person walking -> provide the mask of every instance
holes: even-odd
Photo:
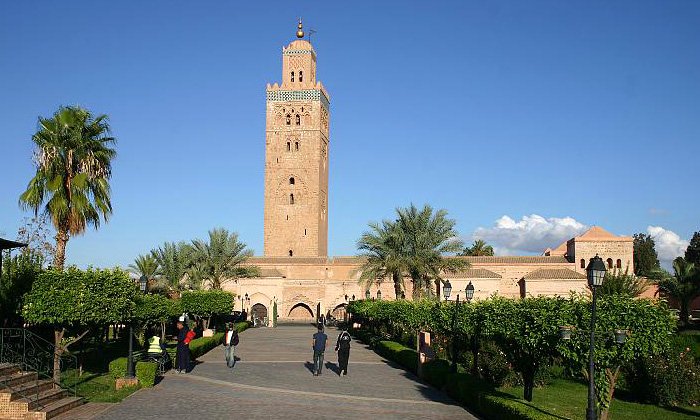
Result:
[[[237,330],[234,324],[228,324],[226,333],[224,341],[226,362],[228,367],[232,369],[235,364],[235,348],[239,343],[239,335]]]
[[[189,344],[193,337],[193,332],[189,330],[185,323],[185,319],[182,315],[178,320],[177,325],[178,332],[177,337],[176,366],[175,366],[177,373],[185,373],[189,370],[190,360]]]
[[[324,332],[324,328],[322,324],[318,324],[318,330],[313,336],[312,341],[313,355],[314,365],[314,369],[313,376],[319,376],[322,372],[323,362],[324,356],[324,352],[328,345],[327,338],[326,334]]]
[[[339,334],[335,348],[338,355],[339,372],[339,376],[347,376],[348,363],[349,359],[350,349],[351,336],[347,330],[343,329],[343,331]]]

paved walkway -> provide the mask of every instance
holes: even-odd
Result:
[[[139,391],[96,418],[103,420],[120,420],[126,418],[173,419],[195,418],[200,419],[236,418],[257,419],[282,418],[325,419],[351,418],[384,419],[477,419],[465,410],[434,389],[420,382],[411,374],[383,359],[361,344],[354,342],[351,351],[348,377],[337,376],[337,359],[332,347],[338,331],[329,327],[327,333],[332,341],[326,354],[326,368],[321,376],[313,377],[311,370],[312,363],[311,336],[315,330],[311,325],[283,325],[275,329],[269,328],[250,329],[243,333],[235,355],[240,358],[233,369],[228,369],[224,360],[223,347],[215,348],[201,358],[190,374],[184,375],[169,374],[154,388]]]

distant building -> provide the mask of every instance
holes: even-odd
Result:
[[[237,309],[244,309],[261,316],[270,315],[273,302],[277,302],[279,319],[309,319],[329,312],[340,318],[349,300],[364,298],[366,291],[358,284],[360,257],[327,257],[328,222],[328,192],[330,99],[326,90],[316,77],[317,56],[310,42],[304,39],[300,22],[297,39],[282,49],[283,61],[283,84],[267,85],[267,100],[265,154],[264,256],[250,258],[247,263],[261,268],[261,277],[226,282],[223,287],[238,294]],[[471,267],[461,272],[447,277],[453,285],[452,300],[459,293],[462,297],[468,281],[472,281],[476,289],[474,298],[483,299],[495,293],[509,298],[542,295],[569,295],[570,291],[584,292],[586,288],[585,267],[590,259],[599,254],[609,268],[633,271],[633,238],[614,235],[596,226],[539,256],[490,256],[454,257],[469,260]],[[392,281],[380,285],[383,299],[395,299]],[[406,279],[405,296],[411,296],[410,279]],[[373,287],[369,294],[376,298],[378,289]],[[240,298],[247,295],[249,300]]]

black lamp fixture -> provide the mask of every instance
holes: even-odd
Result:
[[[605,264],[602,259],[596,253],[596,257],[592,258],[586,269],[589,287],[593,288],[601,286],[605,275],[607,270],[606,269]]]
[[[143,293],[145,293],[147,289],[148,278],[144,275],[142,275],[139,279],[139,290]]]
[[[473,298],[475,288],[471,281],[470,281],[465,289],[466,299],[469,303]]]
[[[445,300],[447,301],[449,298],[452,290],[452,286],[449,280],[447,280],[445,284],[443,286],[443,295]]]
[[[401,294],[401,299],[404,300],[406,299],[405,291],[402,291]]]
[[[606,270],[603,260],[597,255],[590,260],[589,264],[586,268],[588,283],[592,291],[592,308],[590,328],[589,373],[588,398],[588,403],[586,417],[587,420],[597,420],[597,413],[595,392],[594,375],[595,368],[594,361],[595,324],[596,312],[596,291],[598,287],[602,285]]]
[[[381,300],[382,299],[382,295],[381,290],[377,290],[377,300]]]
[[[369,289],[367,289],[365,293],[365,297],[368,301],[371,297],[371,293]]]

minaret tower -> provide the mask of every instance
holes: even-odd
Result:
[[[264,245],[264,255],[270,257],[310,257],[327,256],[328,213],[329,96],[322,84],[316,80],[316,53],[309,41],[303,39],[304,35],[301,19],[298,24],[297,39],[282,49],[283,63],[282,84],[267,85],[266,122]]]

